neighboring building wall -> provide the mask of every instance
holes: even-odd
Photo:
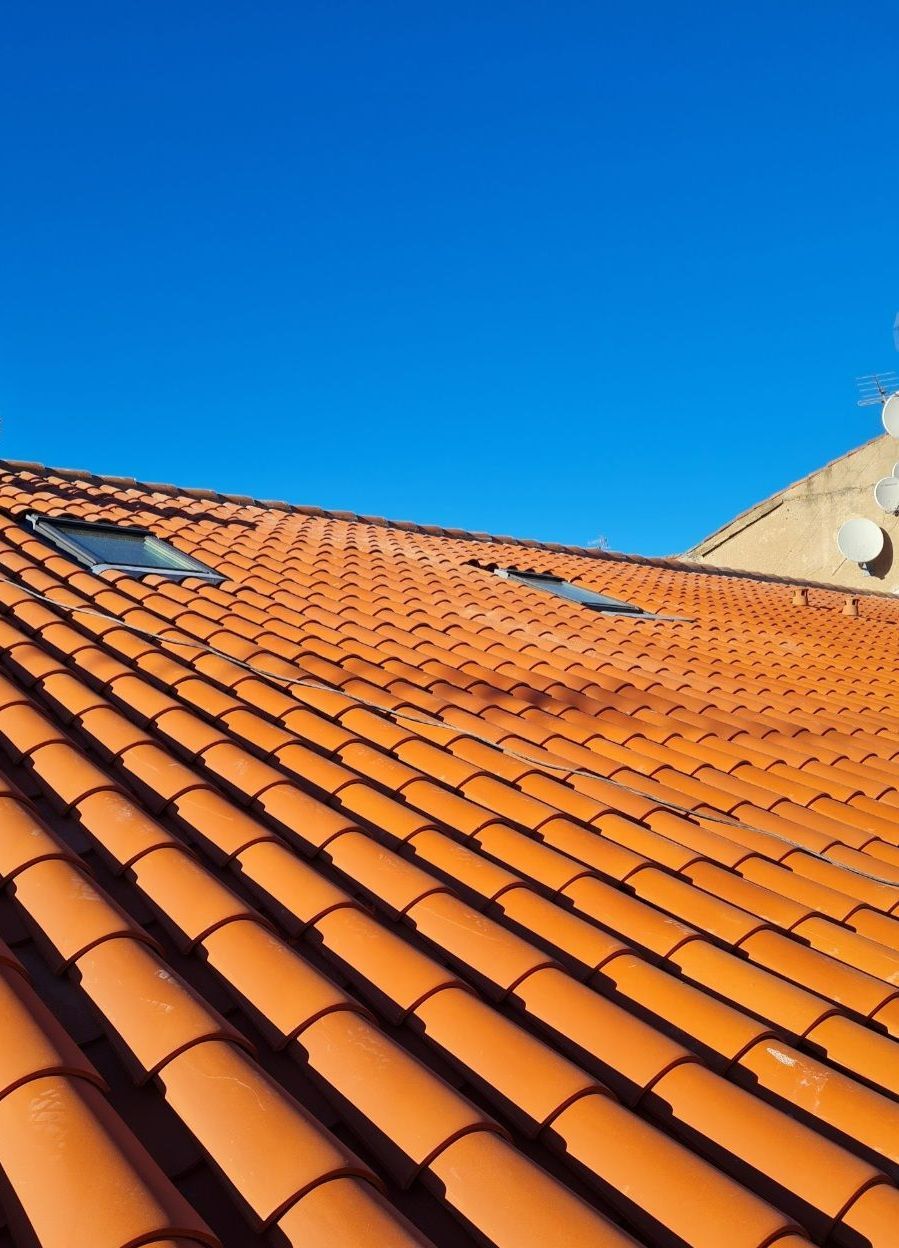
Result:
[[[693,548],[685,556],[711,565],[830,583],[853,588],[886,591],[899,590],[899,517],[881,511],[873,499],[873,487],[880,478],[892,475],[893,465],[899,462],[899,441],[883,435],[843,456],[746,511]],[[843,521],[855,515],[871,518],[885,533],[884,551],[866,576],[856,564],[843,560],[836,545],[836,533]]]

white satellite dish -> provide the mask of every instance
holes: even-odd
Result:
[[[882,414],[882,419],[884,427],[889,435],[895,438],[899,438],[899,393],[893,393],[886,400],[883,405]]]
[[[853,517],[843,523],[837,533],[837,545],[842,555],[847,559],[860,565],[866,573],[869,565],[881,553],[884,543],[884,535],[882,529],[874,522],[867,518]]]
[[[899,509],[899,479],[895,475],[882,478],[874,485],[874,497],[877,504],[883,511],[895,514]]]

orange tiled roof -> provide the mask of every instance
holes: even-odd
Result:
[[[863,595],[856,616],[844,614],[844,594],[748,578],[493,538],[24,465],[0,465],[0,934],[0,1170],[7,1243],[57,1248],[214,1245],[401,1246],[797,1248],[810,1242],[843,1248],[896,1245],[899,1197],[899,717],[895,709],[898,601]],[[26,510],[145,525],[229,578],[222,584],[90,573],[21,525]],[[603,616],[471,566],[469,560],[545,570],[682,620]]]

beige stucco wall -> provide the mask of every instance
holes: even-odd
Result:
[[[873,488],[878,479],[892,474],[893,465],[899,462],[899,441],[884,435],[851,452],[732,520],[688,553],[688,557],[720,566],[837,584],[852,588],[886,591],[899,590],[899,517],[881,511],[873,499]],[[867,577],[858,566],[842,559],[836,544],[836,533],[843,521],[855,515],[871,518],[885,531],[884,550]]]

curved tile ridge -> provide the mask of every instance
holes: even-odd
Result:
[[[388,1163],[396,1180],[407,1184],[419,1171],[432,1175],[441,1172],[440,1157],[476,1125],[460,1121],[450,1130],[446,1124],[427,1144],[428,1133],[445,1113],[436,1103],[434,1080],[425,1078],[357,1013],[346,1018],[332,1008],[315,1010],[307,1021],[289,1028],[306,1061],[347,1106],[352,1106],[365,1122],[386,1124],[392,1118],[389,1134],[403,1160],[397,1169],[397,1162]],[[128,948],[130,942],[112,941],[76,959],[82,985],[109,1020],[125,1019],[127,1026],[117,1022],[114,1031],[134,1048],[147,1042],[146,1032],[152,1024],[140,986],[147,973],[139,974],[140,951]],[[196,1132],[203,1129],[202,1107],[190,1104],[189,1089],[210,1079],[231,1081],[227,1067],[237,1059],[194,1053],[210,1039],[228,1039],[227,1035],[211,1036],[209,1023],[198,1031],[190,1010],[177,1006],[172,981],[165,1000],[167,1014],[188,1016],[189,1033],[173,1035],[168,1043],[176,1046],[166,1057],[153,1059],[146,1053],[139,1058],[140,1078],[156,1073],[170,1103]],[[741,1210],[746,1246],[762,1243],[777,1228],[788,1226],[784,1219],[694,1158],[681,1160],[678,1150],[659,1135],[654,1147],[673,1164],[687,1164],[705,1194],[701,1207],[688,1203],[694,1231],[705,1226],[710,1248],[726,1224],[731,1225],[737,1209]],[[254,981],[237,980],[240,994],[254,997],[269,977],[259,974],[261,958],[272,958],[279,945],[254,924],[231,923],[213,928],[201,941],[216,969],[233,966],[237,944],[256,943]],[[543,1086],[542,1096],[552,1096],[538,1113],[536,1127],[553,1122],[552,1141],[569,1139],[567,1120],[560,1119],[570,1101],[597,1088],[589,1076],[577,1076],[572,1067],[575,1083],[552,1094]],[[131,867],[145,896],[161,907],[164,896],[168,896],[166,914],[171,915],[174,896],[173,885],[155,881],[146,871],[154,856],[169,850],[163,845],[139,858]],[[656,1194],[651,1186],[644,1196],[650,1207],[657,1201],[656,1219],[679,1225],[685,1218],[679,1206],[665,1207],[664,1192]],[[414,1009],[427,1011],[418,1015],[428,1032],[438,1026],[432,995],[425,995]],[[609,1169],[609,1162],[588,1151],[579,1163],[589,1171]],[[599,1104],[586,1110],[590,1131],[606,1132]],[[408,1098],[415,1108],[401,1126],[395,1106]],[[129,999],[111,991],[112,983],[133,982],[133,996]],[[202,896],[201,876],[194,878],[189,892],[195,906]],[[720,1215],[709,1207],[710,1192],[720,1190]],[[440,1027],[441,1043],[454,1052],[456,1046],[444,1027]],[[528,1056],[541,1064],[541,1047],[532,1043]],[[282,985],[291,960],[282,961],[277,978]],[[507,1051],[515,1032],[496,1037]],[[213,1123],[205,1127],[209,1141],[220,1135]],[[633,1168],[627,1187],[632,1189],[640,1168]],[[27,905],[31,894],[16,894],[20,904]],[[652,1130],[634,1126],[652,1140]],[[493,1083],[503,1078],[498,1069],[493,1071]],[[246,1087],[248,1077],[246,1073],[236,1082]],[[563,1075],[566,1063],[554,1060]],[[521,1088],[516,1095],[520,1104],[525,1098]],[[332,932],[325,939],[332,945],[336,933]],[[321,917],[335,915],[333,906]],[[78,894],[83,906],[90,898]],[[261,1095],[257,1085],[253,1102]],[[257,840],[250,849],[265,844]],[[21,870],[13,878],[22,880]],[[427,1115],[422,1109],[430,1101]]]
[[[813,810],[815,818],[820,825],[838,828],[840,815],[849,819],[850,825],[860,830],[851,834],[858,837],[857,848],[866,848],[870,839],[877,833],[889,841],[894,834],[891,825],[879,815],[870,802],[862,808],[851,812],[844,807],[840,810],[830,794],[834,794],[845,803],[864,802],[868,801],[860,790],[849,788],[838,778],[828,792],[820,793],[802,783],[805,777],[801,775],[798,787],[789,775],[786,787],[781,783],[774,801],[767,804],[762,800],[761,805],[763,810],[773,810],[775,805],[779,805],[783,811],[798,811],[800,816],[804,815]],[[837,848],[842,850],[841,862],[845,870],[879,884],[891,882],[871,874],[871,863],[857,855],[853,858],[854,848],[835,844],[838,836],[834,842],[825,844],[824,848],[836,852]],[[753,826],[734,820],[734,804],[731,800],[729,812],[725,817],[710,811],[705,815],[706,820],[713,820],[723,824],[726,828],[754,832]],[[735,772],[740,769],[739,783],[743,792],[761,792],[758,783],[747,786],[742,777],[749,775],[755,778],[758,770],[745,761],[732,766],[731,770]],[[646,792],[644,779],[642,786],[635,789],[609,774],[609,783],[619,791],[633,797],[642,798]],[[82,612],[105,621],[107,625],[118,625],[118,619],[106,613],[97,613],[74,604],[68,604],[68,609],[76,613]],[[123,619],[123,626],[139,635],[165,643],[168,640],[164,634],[153,633],[132,623]],[[656,772],[664,772],[669,764],[666,752],[654,750],[651,744],[644,743],[644,747],[649,756],[657,759],[661,766],[656,766]],[[229,659],[228,653],[207,648],[201,643],[187,643],[173,639],[171,643],[177,645],[188,644],[197,650],[209,654],[218,659]],[[690,809],[681,805],[669,795],[663,799],[663,809],[682,815],[690,815]],[[784,844],[793,849],[807,848],[805,839],[796,840],[769,829],[769,834],[777,837]],[[389,710],[392,715],[401,719],[409,719],[413,722],[423,724],[428,722],[419,715],[409,717],[398,706]],[[536,766],[539,762],[532,753],[529,761],[526,756],[497,744],[496,748],[502,748],[508,757],[530,762]],[[686,777],[701,774],[703,770],[712,771],[712,767],[698,767],[694,764],[693,773],[687,772],[685,776],[675,776],[674,782],[675,788],[683,784]],[[381,704],[376,702],[366,702],[355,694],[346,693],[347,698],[358,705],[379,708]],[[264,677],[267,673],[262,669],[253,667],[242,660],[237,660],[240,666],[254,675]],[[590,751],[596,751],[599,736],[591,731],[585,742]],[[297,676],[284,675],[280,678],[292,684],[309,685],[309,681]],[[568,778],[586,775],[590,778],[595,777],[596,773],[589,771],[585,773],[576,769],[570,772]],[[718,781],[725,793],[733,786],[733,780],[729,782],[722,777]],[[884,790],[880,781],[877,790],[878,796],[894,792],[893,786],[889,786]],[[768,759],[764,759],[762,764],[770,769],[766,775],[773,775],[776,764],[770,763]],[[547,762],[542,765],[559,770],[565,770],[564,766]],[[433,719],[430,722],[434,727],[443,727],[439,720]],[[816,855],[829,865],[832,861],[819,853]],[[495,709],[493,719],[500,713],[508,718],[505,712]],[[566,751],[572,758],[570,743],[566,743]],[[489,738],[479,737],[480,742],[490,744]],[[782,768],[776,773],[778,777],[784,772],[792,770]],[[538,744],[542,744],[541,738],[533,738]],[[654,772],[648,772],[646,776],[654,778]],[[844,830],[842,834],[844,839],[850,834]],[[47,604],[52,604],[53,599],[45,598]],[[267,653],[263,650],[259,650],[260,656]],[[894,878],[899,882],[899,871]],[[335,684],[342,685],[343,681],[339,680]],[[728,806],[724,805],[722,809],[728,811]],[[532,717],[532,721],[536,723],[536,717]],[[879,868],[883,872],[887,868]],[[712,762],[718,761],[713,757]]]
[[[166,1100],[226,1176],[250,1223],[263,1229],[320,1184],[343,1178],[366,1181],[378,1188],[377,1177],[256,1067],[245,1039],[190,990],[132,930],[120,930],[72,955],[71,974],[97,1010],[137,1083],[155,1078]],[[15,971],[0,970],[0,1005],[4,1020],[4,1044],[0,1067],[0,1101],[24,1083],[51,1075],[85,1079],[101,1086],[101,1080]],[[94,912],[107,901],[73,864],[48,855],[11,873],[12,896],[39,936],[54,941],[52,932],[95,922]],[[51,841],[51,835],[23,804],[17,813]],[[47,1032],[39,1032],[38,1023],[50,1019]],[[22,1003],[29,992],[29,1013]]]
[[[6,1211],[13,1232],[24,1244],[35,1233],[42,1248],[65,1248],[74,1242],[113,1248],[126,1244],[174,1239],[221,1248],[213,1234],[173,1186],[106,1100],[103,1080],[17,970],[0,966],[0,1011],[4,1038],[0,1051],[0,1170],[12,1199]]]
[[[159,855],[168,855],[171,851],[171,847],[163,846],[155,850],[148,852],[135,863],[133,868],[137,874],[141,886],[146,892],[147,888],[146,882],[149,869],[154,859],[158,859]],[[515,992],[517,984],[521,984],[522,976],[530,977],[543,966],[547,965],[546,961],[536,963],[530,962],[525,962],[517,973],[513,970],[504,973],[512,976],[504,988],[504,992]],[[411,904],[415,910],[415,917],[414,922],[419,927],[424,922],[420,906],[432,899],[429,904],[433,905],[434,892],[418,892],[413,894],[413,899]],[[39,775],[43,774],[41,767],[41,756],[51,743],[70,749],[72,748],[64,745],[63,741],[57,740],[34,749],[31,754]],[[137,742],[129,742],[127,740],[123,748],[119,741],[114,756],[126,758],[131,751],[143,747]],[[346,838],[352,834],[346,831],[329,840],[329,844],[338,847],[346,842]],[[458,925],[465,920],[463,913],[457,909],[453,913],[452,922]],[[463,954],[463,959],[469,967],[473,956],[477,962],[479,956],[473,949],[465,958]],[[157,885],[154,889],[151,883],[149,895],[161,897],[161,885]],[[333,906],[327,910],[326,914],[336,919],[346,911],[341,911],[336,914]],[[190,935],[190,944],[198,943],[204,939],[203,934],[197,935]],[[732,1210],[735,1198],[735,1193],[731,1193],[726,1203],[727,1207]],[[452,947],[453,942],[445,937],[441,943],[444,948]],[[198,889],[196,885],[189,890],[192,898],[196,899],[198,895]],[[201,750],[211,749],[216,742],[204,744],[200,741]],[[208,929],[207,936],[218,930],[221,924],[217,924]],[[173,912],[170,900],[165,913],[171,918]],[[439,922],[444,920],[449,916],[432,915],[432,923],[434,918]],[[432,1169],[426,1157],[418,1163]],[[368,1051],[370,1044],[356,1046],[362,1051]],[[170,708],[163,711],[162,715],[168,715],[174,712]],[[205,920],[195,920],[195,926],[201,926]],[[43,734],[45,738],[50,730],[48,723]],[[710,1224],[710,1213],[705,1216],[706,1225]],[[13,735],[13,741],[16,737],[16,728],[9,729]],[[554,1133],[554,1138],[561,1131],[561,1127],[557,1127]],[[170,885],[169,890],[169,896],[173,898],[174,892]],[[100,708],[95,707],[89,714],[93,715]],[[526,993],[530,990],[524,987],[520,990]],[[181,922],[175,924],[180,932]],[[360,1097],[360,1092],[357,1088],[356,1099]],[[182,857],[179,852],[176,856],[177,861]],[[693,1161],[694,1168],[698,1165],[698,1161]],[[579,1115],[583,1116],[583,1110],[578,1110]],[[322,919],[318,919],[320,931]],[[498,972],[494,971],[490,975],[494,977]],[[433,931],[429,936],[433,940]],[[84,712],[85,719],[89,712]],[[819,1195],[815,1200],[821,1200]],[[333,1024],[327,1023],[328,1028]],[[259,845],[258,839],[255,845]],[[354,963],[359,960],[353,959]]]
[[[225,1242],[357,1243],[365,1234],[387,1244],[489,1242],[496,1248],[542,1248],[567,1229],[576,1244],[636,1242],[647,1248],[794,1248],[810,1239],[839,1248],[891,1245],[899,1201],[899,733],[894,607],[872,598],[850,615],[829,590],[792,596],[786,587],[547,548],[538,556],[502,539],[284,507],[209,492],[153,493],[134,480],[0,473],[0,748],[19,787],[0,781],[0,870],[11,937],[47,1003],[57,1000],[37,954],[98,1014],[105,1037],[84,1042],[129,1122],[155,1101],[197,1167],[175,1178]],[[18,522],[26,509],[146,526],[231,579],[215,585],[91,573]],[[540,567],[678,619],[644,629],[492,576],[471,561]],[[102,1096],[82,1058],[58,1041],[25,1074],[13,1047],[6,1081],[15,1097],[37,1072]],[[0,947],[2,981],[23,973]]]
[[[153,974],[138,950],[125,948],[124,932],[110,933],[101,945],[92,945],[71,960],[82,985],[118,1037],[129,1049],[140,1080],[154,1075],[166,1100],[224,1174],[251,1225],[262,1231],[318,1186],[341,1177],[377,1179],[318,1127],[312,1126],[281,1088],[261,1074],[236,1046],[229,1029],[194,1017],[197,1011],[170,972]],[[289,1030],[312,1068],[343,1102],[392,1143],[380,1159],[394,1180],[406,1186],[420,1174],[425,1185],[444,1172],[442,1157],[472,1132],[499,1130],[374,1028],[359,1011],[346,1002],[342,1013],[353,1013],[355,1022],[334,1016],[341,1010],[321,1007]],[[143,895],[180,931],[185,922],[176,915],[203,909],[204,890],[212,889],[212,880],[175,846],[163,844],[141,856],[131,867]],[[541,1199],[565,1207],[585,1245],[595,1243],[621,1248],[632,1242],[529,1162],[515,1163],[516,1152],[505,1139],[491,1154],[499,1169],[483,1193],[486,1202],[494,1180],[505,1191],[503,1172],[523,1164],[529,1174],[528,1193],[519,1193],[518,1205]],[[46,864],[58,872],[80,873],[74,865],[48,856],[14,873],[15,899],[43,934],[49,928],[76,925],[75,910],[94,910],[99,895],[80,884],[63,905],[55,893],[35,899],[27,884]],[[191,942],[211,946],[218,960],[236,925],[244,941],[260,923],[251,912],[237,910]],[[160,1045],[167,1033],[168,1051],[150,1055],[147,1044]],[[166,1026],[160,1035],[152,1015],[162,1007]],[[469,1164],[465,1149],[454,1161],[457,1173]],[[509,1225],[524,1225],[522,1214],[509,1212]],[[402,1113],[397,1109],[411,1094],[412,1112]],[[266,935],[263,948],[279,948],[272,935]],[[160,867],[158,857],[175,854],[174,861]],[[165,979],[164,991],[153,983],[155,976]],[[464,1216],[480,1226],[472,1208]],[[335,1065],[333,1054],[342,1050],[343,1058]]]
[[[745,1208],[748,1199],[751,1208],[751,1199],[745,1196],[740,1196],[737,1189],[733,1188],[727,1189],[726,1181],[716,1178],[713,1171],[708,1171],[702,1182],[703,1189],[708,1194],[710,1186],[719,1186],[723,1183],[725,1189],[722,1193],[722,1210],[727,1209],[728,1220],[732,1220],[735,1207],[739,1206],[742,1201]],[[767,1238],[773,1226],[784,1226],[783,1220],[778,1221],[775,1214],[772,1224],[772,1214],[763,1212],[764,1207],[760,1205],[758,1213],[754,1215],[759,1222],[757,1233],[745,1242],[754,1244],[762,1238]],[[364,1102],[368,1094],[367,1089],[373,1088],[384,1079],[384,1063],[382,1058],[377,1062],[378,1079],[373,1070],[371,1079],[363,1079],[362,1083],[354,1085],[353,1101],[357,1103]],[[566,1139],[568,1134],[567,1127],[562,1126],[557,1116],[565,1110],[565,1101],[570,1098],[570,1092],[567,1098],[563,1097],[561,1105],[549,1113],[548,1117],[556,1121],[553,1133],[553,1139]],[[694,1226],[701,1224],[707,1227],[711,1236],[717,1236],[721,1230],[721,1226],[716,1230],[716,1222],[710,1209],[706,1206],[703,1213],[696,1211],[698,1221]],[[154,851],[149,851],[134,865],[141,886],[146,892],[146,868],[148,859],[152,859]],[[657,1217],[671,1220],[676,1211],[675,1206],[667,1211],[660,1206]],[[371,1039],[365,1043],[358,1043],[353,1046],[360,1052],[370,1052],[372,1048]],[[690,1163],[694,1172],[701,1171],[702,1164],[699,1160],[694,1158]],[[323,1025],[330,1028],[334,1022],[345,1030],[346,1024],[336,1020],[332,1020]],[[303,1042],[306,1049],[311,1052],[311,1039],[304,1037]],[[429,1164],[426,1157],[420,1164],[428,1165],[433,1170],[435,1156]],[[596,1107],[590,1111],[589,1120],[596,1121]],[[658,1146],[664,1150],[672,1148],[661,1140]],[[35,762],[39,764],[40,749],[34,753]],[[324,1051],[326,1053],[333,1048],[333,1042],[329,1042]],[[191,891],[191,895],[195,898],[199,895],[195,886]],[[547,1119],[547,1110],[545,1109],[540,1119]],[[749,1227],[748,1210],[746,1235],[750,1234]],[[647,1193],[646,1199],[652,1204],[651,1193]],[[228,929],[216,928],[215,932],[222,931],[223,935]],[[156,853],[166,852],[163,845]],[[671,1159],[673,1163],[677,1155],[675,1150]],[[599,1164],[594,1157],[591,1164]],[[409,1076],[407,1072],[405,1079],[407,1085]],[[633,1179],[630,1180],[629,1187],[633,1186]],[[415,1097],[416,1102],[420,1102],[421,1098]],[[171,914],[171,901],[168,908]],[[328,913],[333,914],[333,907]],[[323,1028],[316,1029],[320,1032]]]

